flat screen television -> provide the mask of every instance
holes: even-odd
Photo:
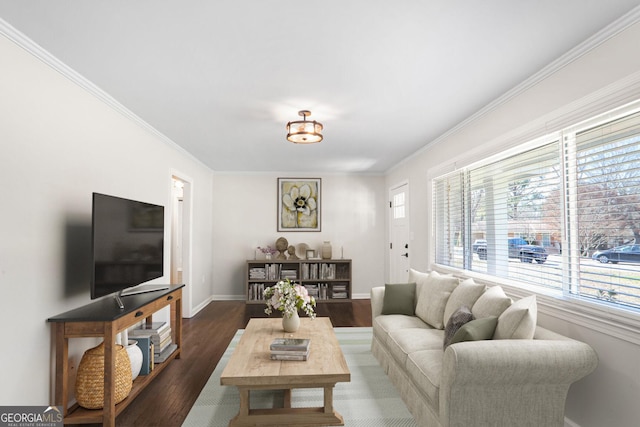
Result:
[[[94,299],[113,294],[122,308],[120,297],[126,289],[163,276],[164,268],[164,210],[163,206],[97,193],[93,193],[92,208],[92,261],[91,298]],[[148,291],[168,288],[167,284],[149,287]]]

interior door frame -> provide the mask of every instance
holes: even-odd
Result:
[[[182,316],[188,318],[193,317],[192,310],[192,249],[193,196],[193,180],[185,174],[175,170],[171,170],[170,178],[171,192],[171,199],[170,208],[171,216],[170,223],[172,228],[170,234],[170,251],[174,250],[173,233],[174,220],[176,216],[174,199],[175,195],[174,189],[174,179],[184,182],[182,201],[182,207],[183,209],[181,217],[182,221],[181,227],[182,245],[182,282],[185,286],[183,287],[182,308]],[[173,268],[172,262],[173,254],[170,254],[170,269]]]
[[[409,187],[409,180],[405,180],[389,187],[388,193],[389,199],[388,232],[388,263],[389,267],[388,276],[388,280],[390,281],[394,280],[396,272],[394,271],[395,263],[394,258],[396,253],[392,247],[393,242],[393,238],[395,235],[394,229],[393,200],[393,194],[399,189],[403,187],[405,188],[405,194],[406,198],[405,207],[406,232],[407,244],[409,244],[411,237],[411,232]],[[407,266],[409,269],[410,263],[411,246],[409,247],[407,251],[409,255],[407,259]],[[395,248],[395,250],[402,250],[405,248]]]

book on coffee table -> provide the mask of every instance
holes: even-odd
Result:
[[[270,348],[271,351],[290,351],[303,352],[305,353],[309,351],[310,339],[298,338],[277,338],[272,341]]]
[[[305,352],[291,351],[272,351],[270,356],[271,360],[292,361],[304,361],[308,360],[309,355],[309,351]]]

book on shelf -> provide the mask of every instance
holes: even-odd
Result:
[[[252,283],[249,287],[249,292],[248,299],[251,300],[264,300],[264,296],[265,284],[263,283]]]
[[[321,266],[320,279],[331,280],[335,279],[335,269],[336,265],[334,264],[323,263]]]
[[[171,336],[168,336],[164,341],[163,340],[157,348],[156,346],[156,352],[155,350],[156,355],[159,354],[172,344],[172,340]]]
[[[300,269],[301,267],[301,276],[302,280],[313,280],[318,279],[318,264],[316,263],[302,263]]]
[[[137,346],[141,349],[142,353],[142,367],[141,365],[140,375],[147,375],[151,372],[152,368],[153,358],[153,348],[150,337],[139,336],[134,339],[137,341]]]
[[[161,321],[159,322],[153,322],[150,324],[143,323],[140,327],[132,330],[128,333],[136,335],[137,333],[144,334],[146,330],[160,334],[165,331],[170,329],[170,326],[168,322]]]
[[[161,363],[165,362],[172,353],[177,349],[177,345],[172,343],[172,344],[165,349],[160,353],[155,355],[154,363]]]
[[[140,336],[146,336],[151,338],[151,340],[156,347],[160,347],[162,343],[165,343],[167,339],[171,337],[171,329],[168,323],[164,322],[154,322],[150,325],[145,324],[140,328],[134,329],[129,332],[129,336],[135,339]]]
[[[266,281],[267,280],[279,280],[282,266],[279,264],[265,264]]]
[[[277,338],[272,341],[270,348],[271,351],[294,351],[307,352],[309,349],[310,339],[302,338]]]
[[[316,284],[305,284],[304,286],[307,290],[309,296],[313,296],[316,300],[322,300],[328,298],[328,284],[324,283],[318,283]]]

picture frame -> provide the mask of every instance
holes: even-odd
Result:
[[[277,181],[277,219],[278,223],[277,228],[278,232],[296,231],[313,232],[321,232],[321,178],[278,178]]]
[[[306,252],[306,259],[309,260],[314,259],[315,257],[315,250],[311,249],[307,249]]]

